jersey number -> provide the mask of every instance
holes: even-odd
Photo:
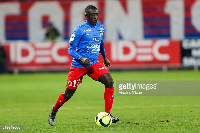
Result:
[[[76,87],[80,84],[80,79],[76,80],[70,81],[68,83],[69,86]]]

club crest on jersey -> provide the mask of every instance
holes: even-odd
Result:
[[[100,36],[103,36],[103,32],[101,30],[100,32]]]

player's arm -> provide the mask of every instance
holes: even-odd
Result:
[[[87,58],[85,58],[80,55],[76,52],[76,48],[78,45],[81,39],[82,35],[82,33],[80,29],[78,28],[76,29],[75,30],[73,34],[72,34],[70,39],[69,41],[69,45],[70,43],[68,50],[69,55],[70,55],[77,60],[79,60],[83,62],[83,63],[87,65],[90,64],[90,60]]]
[[[68,50],[69,55],[70,55],[74,58],[81,61],[85,64],[87,65],[90,64],[90,60],[87,58],[85,58],[78,54],[75,49],[77,48],[73,45],[71,44],[70,43]]]
[[[82,56],[77,53],[75,49],[77,49],[75,48],[77,47],[72,44],[70,44],[68,50],[68,54],[70,55],[77,60],[81,60],[80,59]]]
[[[103,56],[105,66],[108,66],[106,67],[110,66],[110,62],[106,57],[106,55],[104,45],[104,41],[102,39],[101,43],[100,48],[101,55]]]

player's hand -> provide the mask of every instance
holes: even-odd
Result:
[[[89,65],[90,63],[90,59],[82,57],[80,59],[85,65]]]
[[[104,63],[106,67],[109,67],[110,65],[110,61],[106,58],[104,58]]]

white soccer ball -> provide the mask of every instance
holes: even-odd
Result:
[[[95,119],[95,123],[100,127],[109,127],[112,123],[112,119],[109,113],[104,112],[100,112],[96,115]]]

